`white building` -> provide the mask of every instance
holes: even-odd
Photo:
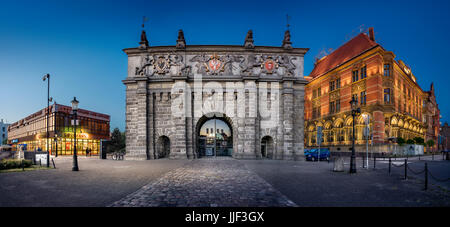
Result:
[[[3,121],[3,119],[1,119],[0,122],[0,145],[3,144],[3,141],[8,138],[8,126],[11,125]]]

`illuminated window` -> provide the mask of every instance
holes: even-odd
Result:
[[[384,76],[390,76],[390,64],[385,64],[384,67]]]
[[[390,103],[390,90],[391,89],[387,88],[385,89],[384,90],[384,101],[386,104]]]
[[[366,68],[366,66],[365,66],[361,68],[361,79],[363,79],[367,77]]]
[[[358,71],[359,70],[356,70],[352,72],[352,82],[355,82],[359,80]]]
[[[366,92],[364,91],[360,93],[361,100],[360,98],[361,105],[365,105],[366,103]]]

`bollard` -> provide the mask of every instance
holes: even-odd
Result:
[[[407,180],[407,159],[405,159],[405,164],[404,162],[405,170],[405,180]]]
[[[56,169],[54,159],[52,157],[52,161],[54,169]]]
[[[24,162],[23,158],[21,162],[22,168],[23,172],[24,170]]]
[[[41,166],[41,160],[40,158],[39,162],[40,168]]]
[[[426,161],[425,164],[425,189],[423,190],[427,190],[428,186],[428,169]]]
[[[434,151],[432,154],[432,159],[434,162]]]
[[[391,174],[391,157],[389,157],[389,174]]]
[[[374,163],[373,167],[375,170],[376,164],[376,157],[374,157]]]
[[[421,160],[420,157],[421,159],[421,155],[419,155],[419,160]]]

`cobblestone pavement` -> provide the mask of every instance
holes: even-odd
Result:
[[[109,206],[129,206],[133,207],[148,206],[152,207],[156,206],[207,207],[247,207],[298,206],[256,174],[252,172],[242,163],[236,160],[229,159],[227,160],[222,159],[200,159],[194,160],[183,166],[167,173],[160,178],[146,185],[139,190],[114,203]]]

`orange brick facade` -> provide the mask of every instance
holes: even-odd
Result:
[[[400,60],[396,60],[393,52],[387,51],[375,41],[374,37],[361,33],[329,55],[317,61],[314,69],[308,78],[309,82],[305,88],[305,146],[314,148],[318,145],[316,139],[318,126],[323,126],[323,137],[322,146],[335,146],[350,145],[352,141],[352,119],[350,102],[353,96],[357,99],[362,115],[355,117],[355,124],[356,144],[366,144],[363,132],[365,125],[364,116],[369,116],[370,139],[368,143],[379,144],[389,143],[399,136],[406,140],[418,137],[436,140],[439,129],[439,110],[435,100],[433,86],[428,92],[421,89],[410,69]]]

